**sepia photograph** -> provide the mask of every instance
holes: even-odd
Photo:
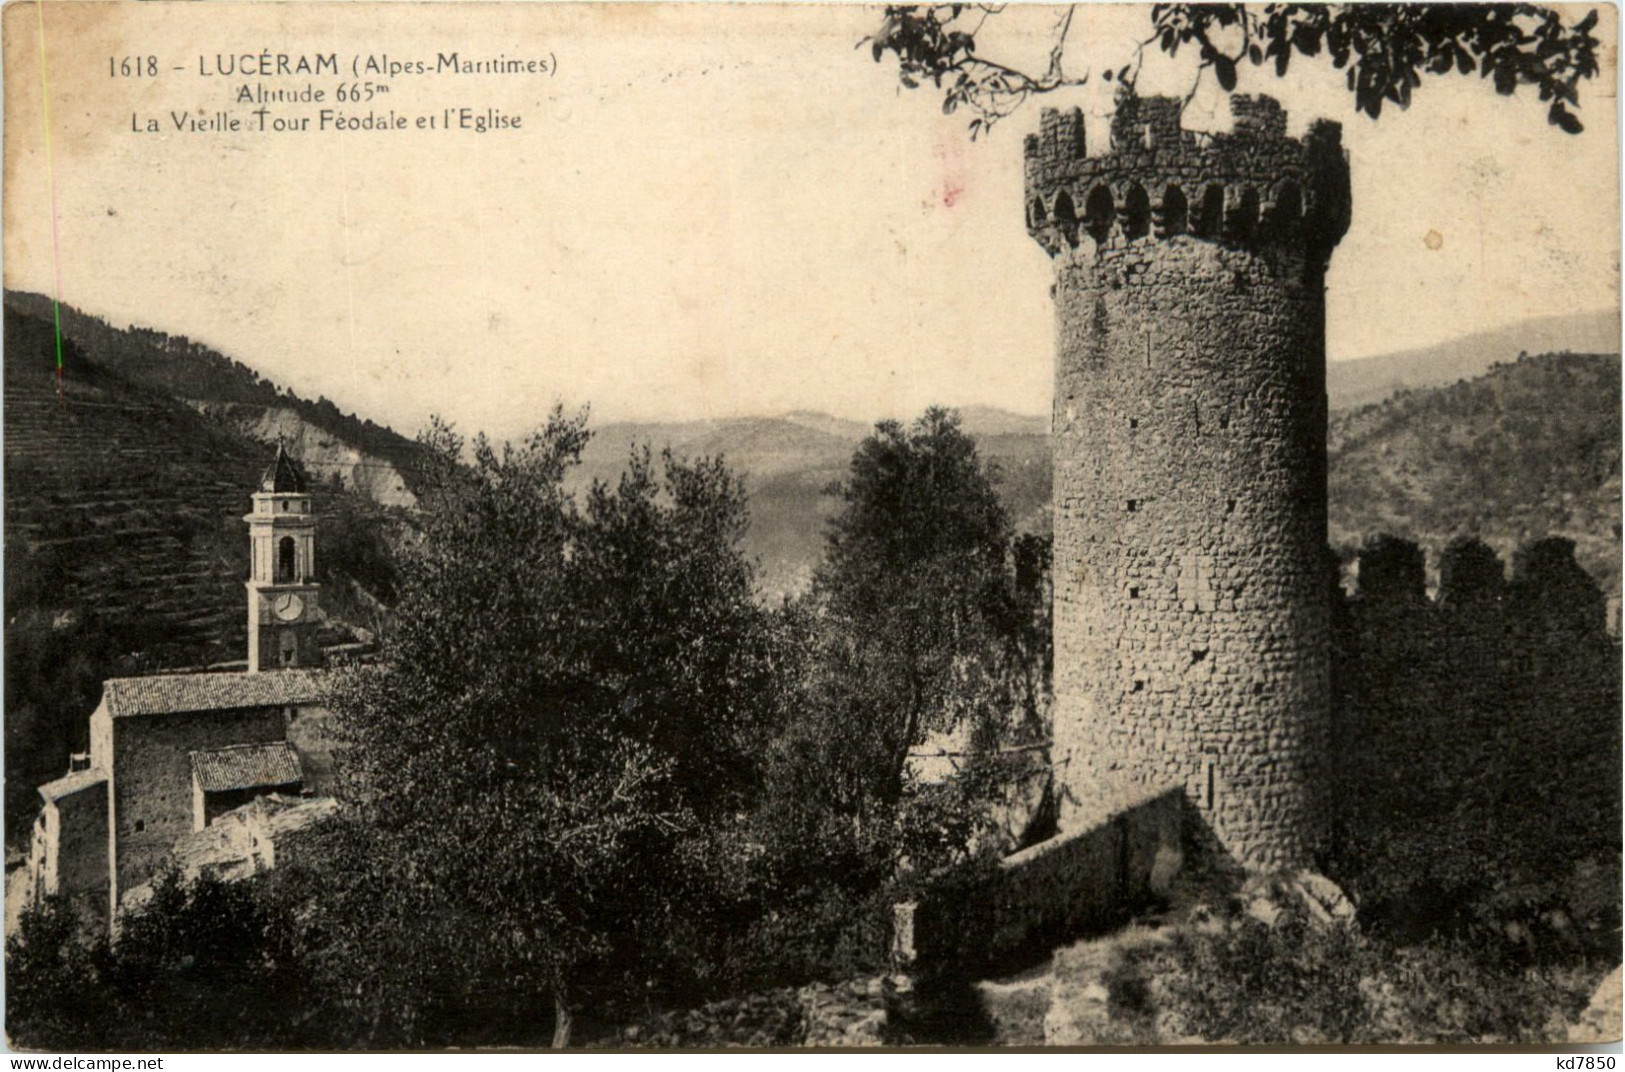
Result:
[[[931,1050],[1233,1053],[1239,1050],[1619,1053],[1622,1033],[1621,359],[1618,8],[1608,4],[961,4],[12,0],[3,19],[4,1044],[22,1054],[412,1053]]]

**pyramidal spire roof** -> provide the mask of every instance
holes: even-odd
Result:
[[[281,493],[303,493],[307,491],[307,483],[304,474],[285,449],[285,445],[279,440],[275,459],[262,478],[259,487],[260,492]]]

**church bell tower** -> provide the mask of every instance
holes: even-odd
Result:
[[[276,456],[253,496],[253,511],[244,517],[250,529],[251,561],[248,594],[248,672],[319,666],[320,652],[317,642],[319,584],[315,583],[314,552],[315,519],[305,476],[279,443]]]

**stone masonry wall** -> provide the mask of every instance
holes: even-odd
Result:
[[[112,823],[115,849],[113,902],[115,907],[121,892],[147,881],[178,840],[192,831],[192,782],[189,752],[237,745],[279,741],[285,738],[286,715],[281,707],[113,718]]]
[[[1027,147],[1028,229],[1055,260],[1057,329],[1054,504],[1055,738],[1069,799],[1063,829],[1118,810],[1125,793],[1182,786],[1229,852],[1251,867],[1306,865],[1323,841],[1329,718],[1329,612],[1324,583],[1326,426],[1323,275],[1327,256],[1348,223],[1347,169],[1335,125],[1317,124],[1303,141],[1285,137],[1285,114],[1269,98],[1234,97],[1235,133],[1207,136],[1179,130],[1177,100],[1120,100],[1108,155],[1085,156],[1081,116],[1047,112]]]
[[[988,971],[1009,966],[1079,936],[1109,930],[1163,894],[1183,863],[1187,805],[1181,790],[1143,793],[1118,812],[1091,826],[1061,834],[1001,860],[996,871],[960,887],[937,889],[911,908],[897,912],[897,925],[906,932],[900,943],[913,970],[924,973]]]
[[[1438,592],[1427,593],[1422,549],[1407,541],[1381,536],[1369,539],[1359,555],[1356,593],[1334,598],[1334,735],[1337,837],[1329,868],[1352,889],[1379,899],[1423,886],[1438,893],[1547,872],[1560,873],[1579,859],[1619,853],[1621,814],[1621,650],[1607,629],[1605,596],[1574,560],[1572,542],[1559,538],[1543,539],[1519,551],[1509,580],[1496,553],[1476,539],[1457,539],[1440,553]]]
[[[67,895],[93,894],[94,909],[98,913],[106,909],[107,857],[107,783],[103,781],[80,792],[63,797],[54,805],[59,815],[57,873],[58,890]]]

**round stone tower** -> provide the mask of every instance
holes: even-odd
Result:
[[[1323,271],[1347,225],[1350,207],[1348,168],[1337,124],[1317,122],[1302,140],[1287,137],[1283,108],[1269,97],[1232,96],[1233,132],[1208,134],[1180,129],[1178,99],[1124,96],[1112,120],[1108,154],[1087,155],[1081,113],[1043,112],[1040,133],[1026,138],[1026,212],[1029,231],[1054,260],[1057,346],[1054,398],[1054,525],[1055,745],[1068,792],[1062,826],[1075,829],[1147,792],[1182,787],[1225,849],[1249,869],[1308,865],[1321,841],[1330,698]]]

